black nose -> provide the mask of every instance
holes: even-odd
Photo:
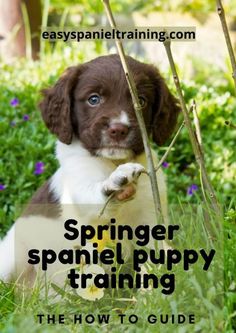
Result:
[[[115,124],[111,124],[108,129],[108,133],[110,138],[115,140],[120,141],[126,138],[128,134],[129,130],[128,126],[125,125],[121,123],[113,123]]]

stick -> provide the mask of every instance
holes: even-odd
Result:
[[[225,121],[225,125],[226,125],[231,128],[236,129],[236,125],[233,124],[229,121]]]
[[[110,201],[112,200],[116,193],[115,192],[111,193],[111,194],[107,199],[104,205],[99,214],[99,218],[101,218],[104,213],[105,210]]]
[[[133,77],[128,65],[122,43],[118,40],[115,41],[117,48],[125,74],[127,80],[133,103],[135,112],[137,119],[141,132],[145,152],[147,160],[148,169],[148,173],[150,178],[155,209],[156,216],[161,215],[161,219],[163,219],[162,211],[161,207],[160,196],[158,188],[156,174],[152,157],[151,150],[148,140],[148,136],[142,114],[142,108],[140,104],[137,91]],[[116,25],[111,9],[110,5],[109,0],[102,0],[104,5],[109,22],[112,28],[116,29]]]
[[[182,123],[179,128],[171,142],[166,151],[160,160],[156,168],[155,169],[156,173],[162,165],[162,164],[166,159],[170,151],[174,145],[176,141],[178,136],[185,124],[185,122],[182,122]]]
[[[196,133],[197,139],[202,151],[202,155],[203,154],[202,145],[202,140],[200,126],[199,120],[197,112],[196,104],[195,100],[193,100],[191,108],[193,113],[195,129],[196,129]]]
[[[205,163],[204,156],[204,154],[202,144],[202,139],[201,135],[200,124],[197,112],[196,103],[194,99],[191,106],[192,113],[193,111],[194,124],[196,131],[196,140],[198,145],[201,152],[204,163]],[[207,202],[207,198],[205,190],[203,178],[202,172],[202,168],[200,165],[200,179],[201,187],[203,195],[205,202]]]
[[[234,81],[235,89],[236,91],[236,62],[234,53],[228,29],[223,6],[221,0],[216,0],[217,11],[220,19],[224,35],[230,59],[233,72],[232,71],[232,76]]]
[[[196,161],[200,168],[202,175],[203,183],[208,193],[209,197],[211,203],[213,208],[217,214],[220,214],[220,209],[215,195],[214,190],[210,182],[205,166],[202,152],[195,133],[194,132],[188,112],[184,99],[180,84],[179,78],[176,69],[171,50],[170,45],[170,39],[166,39],[164,44],[170,65],[174,81],[179,98],[184,118],[185,124],[187,128],[189,134],[190,140],[196,160]]]

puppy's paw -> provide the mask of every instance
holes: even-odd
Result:
[[[120,190],[125,186],[132,183],[136,183],[141,173],[145,170],[143,166],[141,164],[135,163],[128,163],[118,166],[117,168],[110,176],[107,181],[106,186],[107,184],[107,189],[111,191],[111,192]]]
[[[116,198],[121,201],[126,200],[133,196],[136,192],[135,185],[136,184],[139,177],[144,170],[145,170],[143,166],[137,163],[127,163],[119,166],[117,168],[104,183],[104,185],[103,190],[106,195],[110,195],[111,193],[116,192]]]

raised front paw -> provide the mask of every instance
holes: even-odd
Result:
[[[106,195],[110,195],[110,194],[115,192],[115,195],[116,199],[121,200],[126,200],[130,198],[135,194],[136,190],[136,186],[135,186],[140,175],[145,169],[144,168],[141,164],[135,163],[127,163],[119,166],[117,168],[104,183],[104,185],[103,190]]]

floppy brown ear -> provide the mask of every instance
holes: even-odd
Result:
[[[40,102],[39,106],[41,110],[43,120],[48,128],[52,133],[56,134],[60,141],[66,144],[70,144],[72,140],[73,135],[73,131],[71,119],[71,114],[72,100],[73,90],[78,81],[79,71],[79,67],[70,67],[65,71],[61,77],[52,88],[46,89],[45,88],[42,92],[44,99]]]
[[[163,145],[171,136],[174,130],[177,123],[177,119],[180,111],[181,111],[178,100],[173,96],[166,84],[164,80],[156,69],[155,78],[155,102],[153,106],[152,115],[152,129],[153,141],[158,145]]]

